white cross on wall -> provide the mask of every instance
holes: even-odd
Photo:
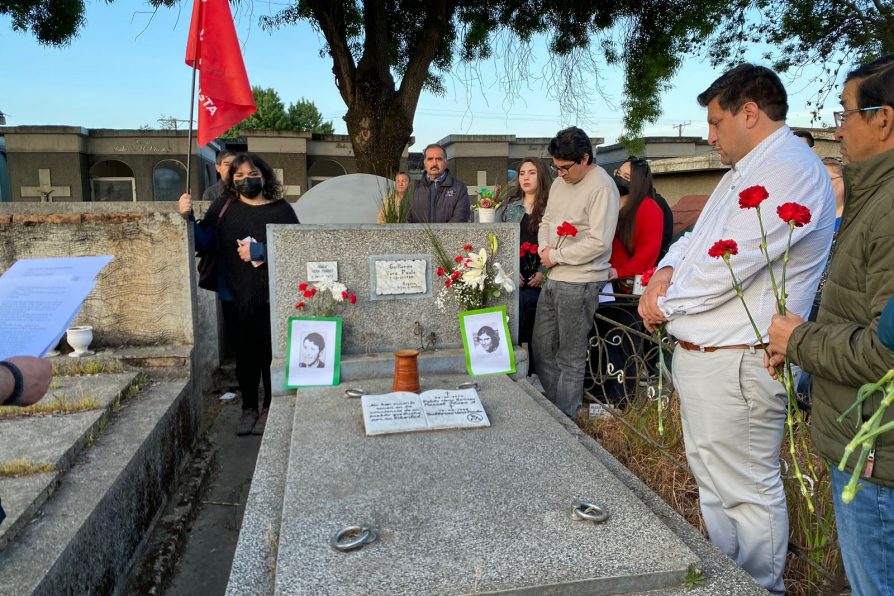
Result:
[[[494,192],[497,186],[487,186],[487,171],[477,171],[477,181],[475,187],[468,189],[470,197],[476,197],[480,194],[480,190],[482,187],[486,189],[490,192]]]
[[[278,168],[274,168],[274,172],[277,179],[282,186],[283,190],[283,194],[284,198],[292,196],[301,196],[301,187],[297,185],[285,185],[283,181],[283,175],[284,177],[283,169]]]
[[[42,202],[52,202],[55,197],[63,198],[71,197],[71,186],[52,186],[51,179],[50,169],[38,169],[39,186],[24,186],[20,187],[21,195],[24,198],[40,198]]]

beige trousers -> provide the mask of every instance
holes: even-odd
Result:
[[[788,516],[779,463],[786,412],[785,392],[780,383],[772,379],[763,366],[763,351],[721,350],[709,353],[688,351],[678,347],[673,354],[673,379],[680,396],[685,445],[688,463],[698,483],[702,513],[711,541],[766,589],[780,594],[784,592],[782,575],[785,564],[789,533]]]

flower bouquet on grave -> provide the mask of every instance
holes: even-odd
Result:
[[[347,305],[355,305],[358,297],[349,291],[345,285],[336,281],[322,280],[313,283],[303,282],[298,285],[298,301],[295,306],[295,310],[303,311],[314,317],[331,317],[336,315]]]
[[[482,247],[477,252],[471,244],[465,244],[462,250],[466,253],[450,257],[437,237],[430,229],[428,232],[438,265],[437,275],[445,281],[436,298],[436,303],[442,312],[447,312],[447,303],[451,298],[457,302],[462,311],[482,309],[486,307],[489,299],[498,298],[503,291],[511,293],[515,287],[513,274],[506,272],[496,260],[498,245],[496,237],[492,234],[488,235],[487,247]]]
[[[790,252],[792,235],[796,227],[802,227],[811,222],[811,211],[805,206],[792,202],[781,204],[777,209],[777,214],[789,227],[786,249],[782,257],[782,265],[780,281],[778,285],[768,250],[766,233],[761,216],[760,204],[769,197],[769,192],[762,186],[756,185],[744,189],[739,195],[739,208],[744,209],[755,209],[760,229],[761,240],[760,249],[766,261],[774,294],[778,314],[786,314],[786,273]],[[809,454],[804,435],[804,424],[797,400],[797,393],[790,362],[787,355],[783,365],[778,372],[777,378],[784,388],[787,396],[787,407],[786,426],[793,473],[799,484],[800,492],[806,501],[809,512],[813,513],[815,509],[796,455],[795,446],[798,441],[804,452]],[[744,297],[743,286],[734,273],[730,258],[738,254],[738,246],[734,239],[716,241],[708,251],[708,257],[722,259],[731,275],[733,288],[742,303],[756,337],[758,344],[763,344],[763,335],[756,324]],[[817,476],[812,459],[808,456],[807,461],[811,486]],[[764,353],[769,357],[765,346]],[[794,436],[797,429],[798,437]]]
[[[495,220],[495,212],[501,203],[505,195],[502,194],[502,187],[497,184],[492,192],[483,187],[480,188],[478,199],[472,207],[472,209],[478,212],[478,217],[479,223],[493,223]]]

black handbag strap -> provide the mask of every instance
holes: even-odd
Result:
[[[232,196],[227,199],[227,201],[219,213],[217,219],[216,227],[219,227],[220,220],[223,218],[230,205],[233,203],[233,198]]]

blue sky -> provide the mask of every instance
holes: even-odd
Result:
[[[39,46],[30,35],[11,31],[9,18],[0,17],[0,56],[4,56],[0,110],[7,114],[7,125],[65,124],[94,128],[137,128],[142,125],[155,125],[162,115],[188,119],[191,71],[183,62],[192,3],[184,1],[179,8],[152,11],[147,4],[119,0],[110,5],[103,2],[88,2],[87,25],[68,47],[57,49]],[[451,134],[512,134],[531,137],[550,137],[559,129],[574,123],[611,144],[622,131],[620,110],[622,83],[620,70],[605,70],[601,88],[612,102],[608,104],[595,93],[584,116],[561,115],[556,103],[545,98],[547,93],[538,81],[523,90],[522,97],[507,105],[499,82],[502,66],[490,63],[480,66],[481,83],[467,86],[461,68],[446,78],[447,95],[440,97],[424,92],[415,117],[415,149]],[[286,105],[302,97],[312,100],[340,134],[347,132],[342,117],[346,109],[336,89],[329,60],[319,57],[320,39],[306,23],[269,33],[257,27],[259,12],[247,13],[245,4],[234,16],[251,84],[276,89]],[[677,135],[675,124],[690,122],[683,135],[706,136],[705,111],[696,104],[694,96],[720,74],[691,58],[673,80],[673,88],[663,96],[664,114],[657,124],[646,127],[646,135]],[[806,74],[796,81],[785,80],[790,96],[790,125],[811,126],[805,103],[814,96],[815,88]],[[282,2],[256,2],[255,9],[277,10]],[[546,60],[544,50],[535,57],[535,70]],[[838,101],[827,101],[826,122]]]

